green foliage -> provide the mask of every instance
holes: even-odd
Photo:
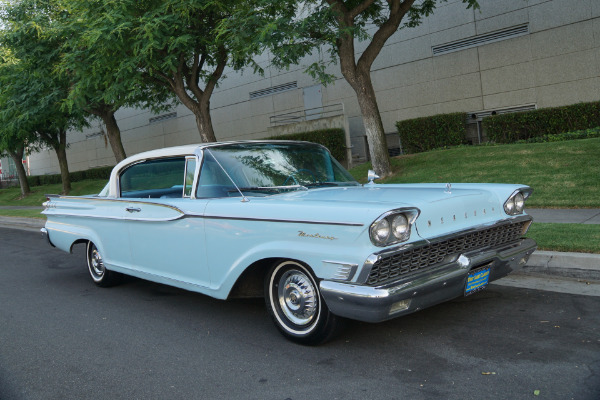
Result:
[[[465,143],[466,128],[465,119],[466,117],[464,113],[451,113],[400,121],[396,124],[401,141],[403,150],[407,153],[417,153],[431,150],[433,149],[459,145]]]
[[[561,107],[540,109],[531,111],[491,116],[483,120],[483,126],[490,140],[500,143],[510,143],[547,135],[555,135],[579,130],[583,130],[600,126],[600,101],[587,103],[582,103]]]
[[[74,16],[67,26],[74,34],[74,39],[67,41],[68,49],[62,66],[65,73],[77,77],[68,101],[69,107],[84,99],[92,104],[116,106],[137,104],[155,111],[167,101],[173,103],[180,102],[196,115],[202,140],[215,140],[209,113],[210,98],[226,67],[237,70],[249,65],[261,70],[254,60],[255,55],[262,53],[263,47],[247,38],[256,34],[245,26],[225,31],[218,28],[241,7],[254,8],[254,0],[241,1],[235,0],[146,0],[70,0],[68,3]]]
[[[64,38],[61,49],[62,54],[57,70],[71,81],[70,91],[64,102],[65,107],[71,109],[75,107],[83,108],[94,116],[106,118],[111,113],[115,113],[120,107],[146,108],[158,113],[173,107],[171,100],[163,91],[155,91],[133,64],[124,65],[131,56],[130,39],[131,21],[126,21],[128,7],[123,3],[116,6],[114,1],[100,0],[71,0],[64,4],[68,9],[69,17],[61,20],[59,27]],[[123,19],[118,26],[115,25],[119,16]],[[120,138],[110,138],[118,141]]]
[[[272,140],[288,140],[307,141],[320,144],[328,148],[333,156],[339,161],[342,161],[346,159],[346,150],[345,133],[343,129],[339,128],[333,128],[329,129],[317,130],[312,131],[276,136],[268,138]]]
[[[381,45],[381,35],[374,33],[373,28],[385,35],[395,32],[386,32],[390,26],[397,26],[401,29],[419,26],[424,18],[434,13],[435,8],[448,0],[426,0],[414,2],[408,1],[398,7],[398,2],[379,0],[338,0],[332,1],[310,0],[306,1],[282,0],[275,2],[268,0],[258,0],[251,4],[237,8],[231,18],[221,24],[219,32],[232,32],[245,30],[253,33],[252,36],[243,35],[237,40],[249,46],[258,44],[268,46],[273,55],[271,61],[276,67],[284,68],[301,63],[305,57],[319,53],[317,61],[304,67],[307,73],[325,84],[332,82],[332,76],[327,67],[338,63],[340,55],[340,40],[367,42],[374,45],[364,46],[368,49],[358,58],[375,58],[371,52]],[[477,0],[460,0],[469,8],[479,8]],[[405,4],[409,5],[408,11],[403,8]]]
[[[583,130],[552,135],[546,135],[535,137],[525,140],[520,140],[515,143],[534,143],[555,142],[580,139],[595,138],[600,137],[600,126],[594,128]]]
[[[109,166],[110,167],[105,167],[93,168],[88,170],[72,172],[70,174],[71,182],[78,182],[86,180],[96,180],[100,179],[104,180],[108,180],[113,167]],[[58,184],[61,183],[61,174],[51,174],[49,175],[45,175],[29,176],[28,179],[30,186],[34,186]]]
[[[480,183],[508,183],[530,185],[535,191],[527,202],[527,207],[572,208],[600,208],[600,186],[597,181],[600,174],[600,138],[544,143],[506,144],[491,146],[461,146],[443,150],[438,150],[392,158],[394,175],[380,181],[384,183],[417,183],[430,182],[445,183],[449,182]],[[362,182],[366,182],[367,171],[369,167],[367,163],[356,167],[350,171],[355,178]]]
[[[600,253],[600,230],[597,224],[579,224],[557,223],[540,223],[534,222],[526,235],[537,242],[539,250],[546,250],[566,252]]]

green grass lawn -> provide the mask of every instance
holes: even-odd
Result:
[[[0,216],[19,217],[35,218],[42,219],[46,219],[42,213],[41,215],[41,210],[25,209],[0,209]]]
[[[19,186],[0,190],[0,206],[41,206],[46,200],[45,194],[59,194],[62,190],[62,184],[55,184],[53,185],[36,186],[31,188],[32,192],[29,196],[22,198]],[[72,190],[70,195],[79,195],[96,194],[100,192],[107,182],[106,180],[86,180],[72,183]],[[3,213],[0,215],[7,215]]]
[[[533,194],[527,202],[527,207],[556,208],[600,208],[600,138],[588,139],[558,142],[488,146],[466,146],[397,157],[392,159],[394,175],[386,179],[376,181],[382,183],[449,182],[516,183],[531,186],[534,190]],[[352,176],[364,183],[371,164],[364,164],[351,169]]]
[[[537,241],[539,250],[548,250],[566,252],[600,253],[600,225],[588,224],[537,223],[534,222],[531,226],[527,236]]]

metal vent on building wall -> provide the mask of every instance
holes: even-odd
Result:
[[[254,99],[267,96],[286,91],[290,90],[297,89],[297,82],[296,81],[278,85],[274,86],[264,89],[252,92],[249,93],[249,98]]]
[[[101,131],[97,132],[95,132],[90,134],[86,134],[86,139],[93,138],[91,137],[96,137],[104,135],[105,134]]]
[[[502,108],[502,109],[489,110],[474,112],[467,113],[468,119],[467,117],[467,122],[474,122],[483,118],[495,115],[528,111],[536,110],[536,104],[529,104],[527,105],[523,105],[511,107]]]
[[[175,118],[177,118],[177,112],[173,112],[171,113],[163,114],[149,119],[149,124],[152,124]]]
[[[529,29],[528,24],[521,25],[485,34],[473,36],[462,40],[435,46],[432,46],[432,51],[434,56],[479,46],[513,38],[525,35],[529,33]]]

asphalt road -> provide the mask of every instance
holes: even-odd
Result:
[[[600,399],[600,296],[586,296],[496,285],[478,294],[434,307],[409,316],[375,325],[351,322],[340,338],[320,347],[303,347],[284,340],[272,325],[261,301],[218,301],[205,296],[135,279],[114,288],[102,289],[93,285],[87,274],[82,246],[73,256],[51,248],[37,233],[0,228],[0,400],[25,399],[429,399]]]

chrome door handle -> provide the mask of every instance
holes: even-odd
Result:
[[[131,213],[135,212],[139,212],[142,210],[139,208],[128,207],[127,209],[126,207],[126,211],[130,212]]]

